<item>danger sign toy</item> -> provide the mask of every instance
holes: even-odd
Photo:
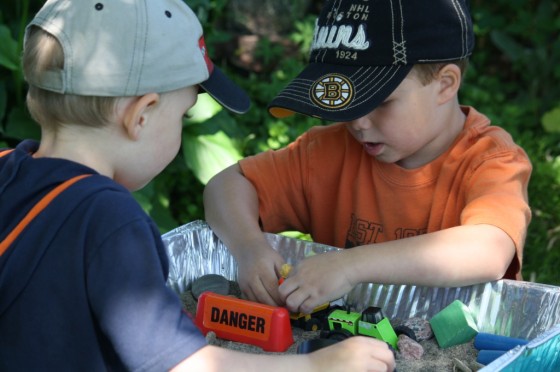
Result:
[[[281,352],[285,351],[294,343],[290,321],[290,315],[287,309],[257,303],[211,292],[204,292],[199,296],[195,322],[204,335],[211,331],[215,332],[217,337],[233,341],[245,343],[261,347],[264,351]]]

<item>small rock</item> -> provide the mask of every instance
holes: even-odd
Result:
[[[188,290],[180,294],[180,298],[182,305],[185,310],[191,317],[195,317],[196,315],[197,305],[197,301],[192,294],[192,291]]]
[[[415,337],[412,338],[419,342],[431,339],[434,335],[434,334],[429,321],[418,317],[410,318],[404,321],[401,326],[405,327],[413,331]]]
[[[238,298],[242,298],[242,293],[238,283],[235,281],[231,280],[230,283],[229,291],[229,295]]]
[[[217,337],[215,333],[216,332],[210,331],[205,336],[207,342],[211,345],[216,345],[217,343]]]
[[[196,300],[203,292],[208,291],[223,295],[228,295],[230,291],[230,281],[224,277],[220,275],[216,274],[209,274],[201,276],[192,283],[192,294]]]
[[[420,360],[424,353],[424,349],[420,344],[404,334],[400,334],[397,343],[400,355],[403,359],[410,360]]]

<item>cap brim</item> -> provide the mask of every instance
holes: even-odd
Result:
[[[268,107],[270,113],[274,116],[280,118],[296,113],[308,115],[330,121],[351,121],[366,115],[373,110],[387,98],[409,73],[413,66],[409,65],[374,66],[354,66],[319,63],[310,63],[297,77],[272,100]]]
[[[214,66],[213,70],[208,79],[205,81],[199,84],[204,90],[224,107],[231,111],[239,114],[246,113],[250,107],[250,100],[246,92],[226,76],[218,67]]]

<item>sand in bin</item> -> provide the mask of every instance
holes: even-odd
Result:
[[[405,360],[397,352],[396,361],[396,370],[399,372],[416,372],[420,371],[427,372],[464,371],[462,372],[475,371],[484,367],[476,362],[477,352],[473,345],[473,341],[444,349],[440,349],[435,339],[433,338],[429,340],[420,342],[424,349],[424,353],[421,360]],[[229,349],[256,354],[268,354],[275,355],[280,354],[275,352],[267,352],[258,347],[248,344],[225,340],[216,338],[214,332],[209,332],[206,337],[209,344],[215,345]],[[293,327],[292,332],[293,332],[294,342],[284,354],[296,354],[298,345],[302,342],[306,340],[314,339],[319,337],[319,331],[305,331],[297,327]],[[196,301],[190,291],[186,291],[181,295],[181,299],[184,309],[195,318],[196,313]]]

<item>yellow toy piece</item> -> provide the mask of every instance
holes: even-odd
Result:
[[[280,270],[280,276],[285,279],[286,278],[288,277],[292,269],[292,266],[293,265],[285,263],[287,264],[283,264]]]

